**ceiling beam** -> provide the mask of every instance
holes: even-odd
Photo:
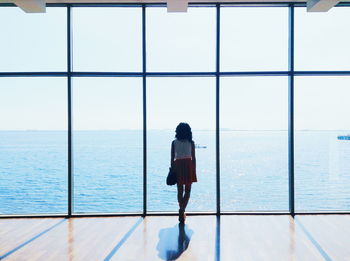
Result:
[[[326,12],[330,10],[333,7],[341,1],[339,0],[308,0],[307,3],[307,11],[310,12]]]
[[[167,0],[167,12],[187,12],[188,4],[188,0]]]
[[[25,12],[28,13],[45,13],[46,11],[46,4],[45,0],[15,0],[14,3]]]

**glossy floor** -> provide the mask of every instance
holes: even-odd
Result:
[[[286,215],[277,216],[238,215],[234,216],[188,216],[185,226],[179,226],[175,216],[154,216],[145,218],[135,217],[77,218],[66,219],[54,218],[0,219],[0,260],[11,260],[151,260],[196,260],[200,261],[213,260],[350,260],[350,215],[300,215],[294,219]]]

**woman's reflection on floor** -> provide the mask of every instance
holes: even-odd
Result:
[[[159,257],[164,260],[176,260],[188,247],[191,238],[193,234],[193,230],[189,229],[187,225],[183,224],[178,224],[173,227],[161,229],[159,233],[159,241],[157,247]]]

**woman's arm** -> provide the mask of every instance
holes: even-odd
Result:
[[[192,163],[193,161],[195,172],[196,170],[196,163],[195,148],[195,144],[196,143],[192,142]]]
[[[174,157],[174,140],[171,144],[171,158],[170,167],[173,167],[174,159],[175,155]]]

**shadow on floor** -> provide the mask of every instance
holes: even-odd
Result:
[[[193,230],[189,229],[187,225],[183,224],[178,224],[173,227],[161,229],[159,233],[159,241],[157,245],[158,255],[161,259],[166,260],[175,260],[180,257],[183,252],[187,249],[193,234]]]
[[[131,228],[123,237],[119,242],[111,251],[106,257],[104,260],[105,261],[109,261],[115,254],[125,242],[131,235],[140,224],[142,223],[143,219],[141,216],[137,221]]]
[[[220,261],[221,253],[220,247],[221,243],[220,241],[221,237],[220,238],[221,229],[220,216],[217,216],[216,219],[216,230],[215,247],[215,261]]]
[[[330,257],[324,250],[321,246],[311,234],[304,226],[299,219],[300,218],[294,218],[296,224],[301,228],[304,233],[312,243],[317,249],[326,261],[331,261],[332,259]]]
[[[1,260],[5,258],[22,248],[30,243],[48,232],[61,224],[67,220],[65,219],[61,219],[60,221],[53,225],[41,232],[36,235],[30,239],[19,245],[10,251],[1,256],[0,255],[0,260]]]

